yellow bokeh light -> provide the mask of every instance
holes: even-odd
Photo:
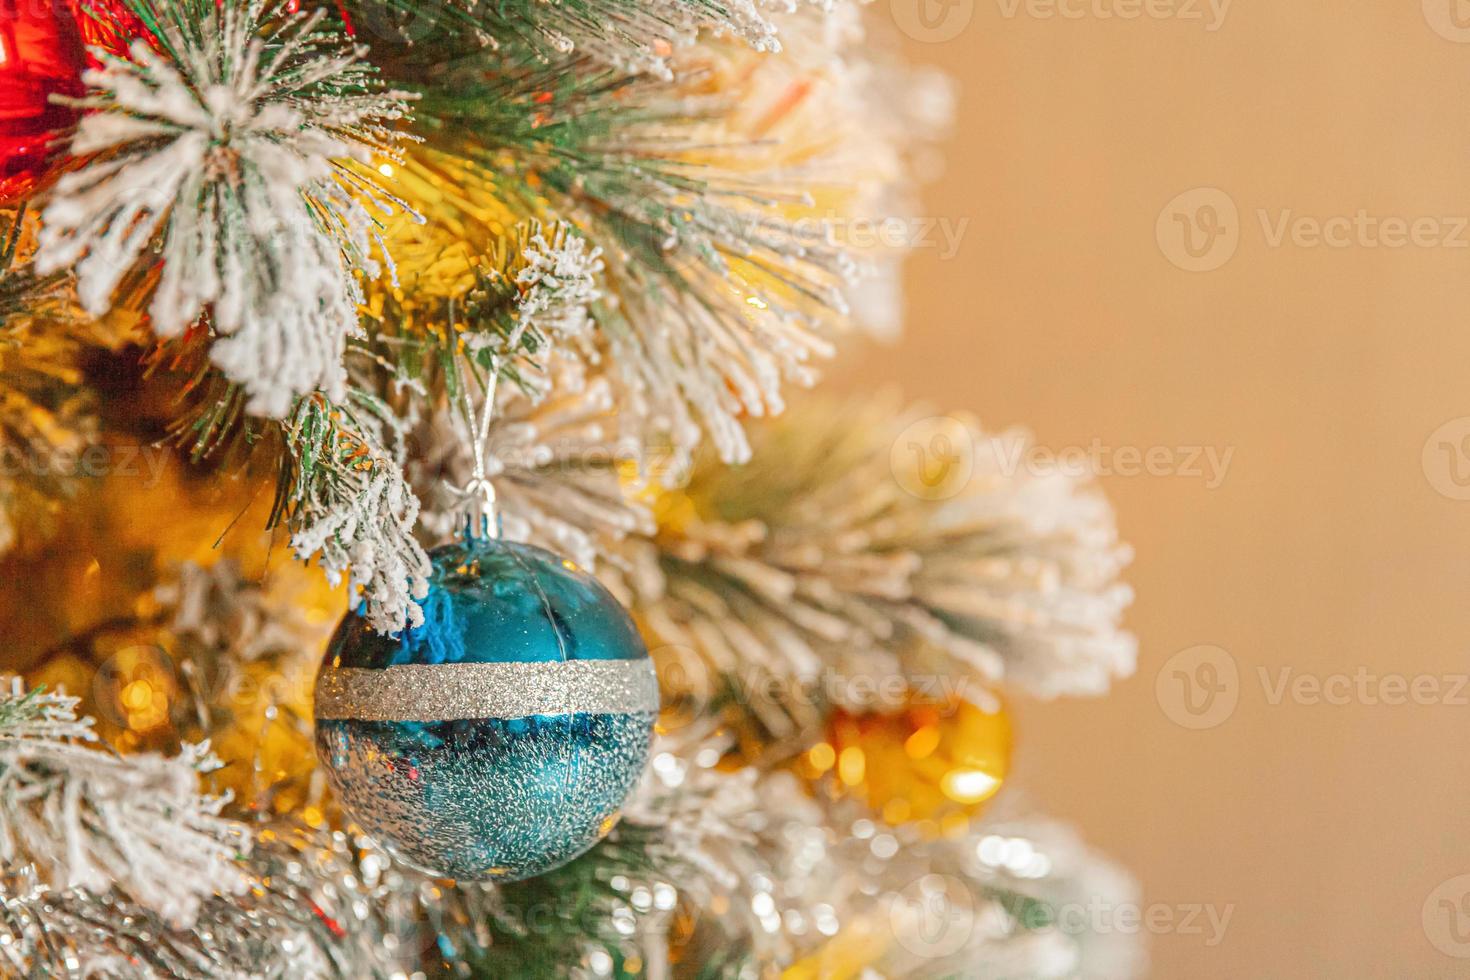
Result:
[[[862,782],[866,769],[866,760],[862,749],[855,746],[850,746],[843,749],[838,758],[838,777],[846,786],[856,786]]]
[[[972,804],[981,802],[993,796],[1001,786],[1001,780],[989,773],[976,769],[962,769],[954,769],[945,774],[941,781],[941,790],[951,799],[962,804]]]
[[[146,680],[135,680],[123,687],[119,699],[122,705],[131,712],[140,712],[149,707],[153,699],[153,690]]]
[[[912,806],[906,799],[896,798],[883,805],[882,816],[885,822],[894,825],[904,823],[910,818],[912,811]]]
[[[812,747],[807,754],[807,760],[812,769],[818,774],[823,773],[831,769],[836,761],[836,751],[830,744],[823,742]]]
[[[911,759],[919,760],[929,757],[940,746],[941,734],[937,725],[926,725],[913,733],[905,742],[905,752]]]

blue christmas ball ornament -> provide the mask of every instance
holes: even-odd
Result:
[[[339,800],[352,820],[400,858],[432,874],[460,879],[520,880],[559,866],[588,849],[608,831],[645,766],[659,704],[653,663],[628,613],[596,580],[569,562],[534,546],[470,537],[430,552],[434,568],[421,626],[392,637],[376,633],[357,613],[349,613],[334,635],[316,679],[316,748]]]

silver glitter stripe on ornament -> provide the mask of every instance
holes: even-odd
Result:
[[[595,660],[556,662],[517,662],[397,665],[381,669],[325,667],[317,679],[315,709],[317,719],[350,719],[370,721],[443,721],[492,718],[510,719],[541,715],[655,712],[659,709],[659,684],[650,659],[632,660]]]

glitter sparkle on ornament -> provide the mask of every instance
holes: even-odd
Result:
[[[356,613],[349,613],[333,637],[318,675],[316,694],[316,747],[338,798],[351,819],[401,858],[433,874],[454,878],[515,880],[540,874],[586,851],[610,829],[645,765],[658,705],[657,680],[647,650],[628,614],[594,578],[558,557],[529,545],[469,538],[432,551],[433,573],[422,626],[392,637],[376,633]]]

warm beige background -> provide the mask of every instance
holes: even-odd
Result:
[[[959,254],[947,262],[927,250],[912,264],[910,333],[900,348],[861,360],[844,382],[896,378],[912,393],[976,411],[994,427],[1023,422],[1047,445],[1234,447],[1226,482],[1214,491],[1187,477],[1115,477],[1104,481],[1138,557],[1130,576],[1139,596],[1129,619],[1142,645],[1140,673],[1103,701],[1021,706],[1021,779],[1036,797],[1138,873],[1150,902],[1236,904],[1224,944],[1207,950],[1198,936],[1163,936],[1153,943],[1155,978],[1470,977],[1470,962],[1436,951],[1420,923],[1425,898],[1442,880],[1470,870],[1470,706],[1269,705],[1255,672],[1449,674],[1470,671],[1470,505],[1437,493],[1420,458],[1431,432],[1470,408],[1470,230],[1457,235],[1461,247],[1269,247],[1258,214],[1436,217],[1470,216],[1470,46],[1436,34],[1418,0],[1349,4],[1319,0],[1236,0],[1218,32],[1184,19],[1099,20],[1004,16],[1011,0],[974,0],[969,22],[952,41],[908,44],[909,56],[946,67],[962,85],[947,174],[927,195],[932,216],[971,220]],[[1214,730],[1190,732],[1171,724],[1155,700],[1155,676],[1169,655],[1200,643],[1224,646],[1241,666],[1240,706]],[[1216,272],[1187,273],[1168,262],[1154,236],[1160,210],[1179,193],[1204,185],[1224,189],[1239,207],[1239,251]],[[1428,13],[1447,26],[1453,0],[1428,0]]]

